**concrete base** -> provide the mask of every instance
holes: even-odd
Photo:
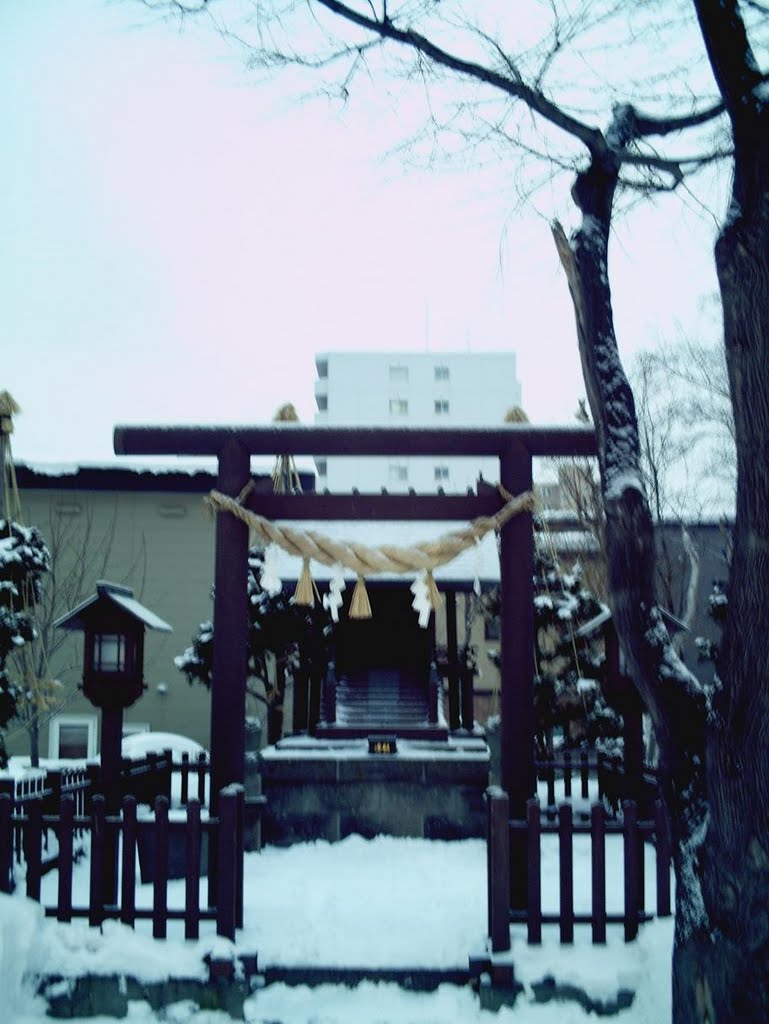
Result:
[[[259,767],[266,804],[262,822],[262,841],[282,845],[318,839],[337,841],[352,833],[370,837],[381,834],[439,839],[457,839],[484,836],[485,824],[483,796],[488,783],[489,750],[482,735],[455,736],[445,743],[398,739],[397,754],[369,754],[367,740],[318,740],[307,737],[288,738],[260,752]]]

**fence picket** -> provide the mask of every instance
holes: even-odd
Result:
[[[638,930],[639,908],[638,900],[639,896],[639,840],[637,824],[637,807],[633,801],[625,801],[623,805],[624,823],[623,829],[624,851],[624,881],[625,901],[624,924],[625,941],[629,942],[636,938]]]
[[[200,883],[201,851],[201,831],[200,822],[201,814],[200,801],[192,799],[187,806],[186,857],[185,902],[185,939],[199,939]]]
[[[201,752],[198,756],[197,771],[197,798],[202,805],[206,803],[206,778],[209,766],[206,753]]]
[[[65,794],[59,798],[58,846],[57,921],[62,922],[70,922],[72,918],[73,843],[75,802],[72,796]]]
[[[238,788],[237,801],[236,857],[235,862],[236,867],[235,880],[235,927],[242,929],[244,921],[244,871],[243,848],[245,801],[245,794],[242,786]]]
[[[8,792],[1,792],[0,797],[0,892],[9,893],[13,891],[13,834],[14,830],[13,819],[13,798]]]
[[[167,933],[167,895],[169,860],[169,821],[168,817],[169,805],[168,797],[158,796],[155,801],[155,836],[154,840],[155,858],[153,888],[153,938],[165,938]]]
[[[236,847],[237,817],[237,785],[231,785],[222,790],[219,795],[219,814],[216,892],[217,898],[217,934],[234,941],[235,933],[236,869],[237,852]]]
[[[548,763],[546,770],[547,794],[547,802],[548,808],[554,808],[556,803],[555,796],[555,765],[552,761]]]
[[[657,908],[658,917],[667,917],[671,915],[671,901],[670,866],[671,856],[667,817],[664,806],[661,800],[656,800],[654,810],[656,849]]]
[[[487,848],[487,870],[489,886],[488,917],[488,928],[493,952],[501,952],[510,948],[510,931],[509,924],[510,902],[510,851],[509,826],[509,800],[507,794],[500,787],[494,786],[486,790],[487,830],[488,839]]]
[[[89,913],[89,924],[93,927],[99,927],[104,919],[103,905],[105,844],[105,797],[101,794],[95,794],[91,800],[91,851],[90,874]]]
[[[528,944],[541,944],[542,911],[541,902],[541,817],[539,801],[533,798],[527,801],[527,850],[528,872],[527,885],[528,889],[527,932],[527,938]]]
[[[121,875],[121,905],[120,918],[121,922],[132,927],[135,925],[136,850],[137,842],[137,801],[133,795],[127,795],[124,799],[122,805],[122,852]]]
[[[189,803],[189,770],[190,772],[189,755],[187,752],[183,752],[181,758],[180,777],[181,781],[180,786],[180,801],[183,807]]]
[[[572,809],[570,804],[560,804],[558,812],[559,860],[560,895],[560,941],[564,944],[573,943],[574,935],[573,859],[573,824]]]
[[[572,795],[572,760],[570,751],[565,751],[563,757],[563,768],[564,790],[564,794],[567,799],[570,799]]]
[[[602,804],[595,802],[591,808],[591,866],[592,896],[592,943],[597,944],[604,944],[606,939],[606,871],[605,830],[605,811]]]
[[[41,801],[36,799],[29,802],[26,813],[26,823],[24,829],[24,853],[27,871],[26,876],[26,893],[27,897],[39,902],[42,871],[42,805]]]

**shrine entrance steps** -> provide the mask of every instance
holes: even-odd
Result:
[[[336,685],[335,721],[318,723],[316,734],[318,738],[329,739],[366,738],[373,734],[384,733],[407,739],[447,741],[449,733],[441,708],[437,714],[438,722],[430,722],[428,682],[426,673],[400,668],[376,668],[363,671],[349,672],[339,678]]]

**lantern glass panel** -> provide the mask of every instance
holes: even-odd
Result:
[[[94,638],[94,667],[97,671],[108,672],[125,672],[126,637],[120,634],[97,634]]]

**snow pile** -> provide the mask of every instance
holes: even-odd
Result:
[[[29,986],[25,984],[25,975],[28,970],[32,954],[41,934],[46,929],[43,908],[31,900],[0,894],[0,998],[2,1002],[2,1019],[11,1022],[18,1013],[34,1004]]]

